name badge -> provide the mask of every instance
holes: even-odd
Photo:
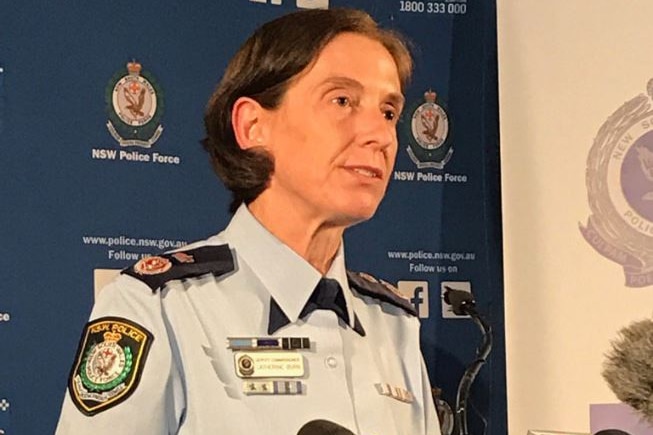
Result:
[[[237,352],[234,354],[235,366],[237,375],[242,378],[286,378],[301,377],[305,374],[304,361],[302,355],[295,352]]]

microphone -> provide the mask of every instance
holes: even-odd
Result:
[[[355,433],[347,429],[340,425],[330,421],[320,419],[318,420],[313,420],[308,422],[301,427],[297,435],[355,435]]]
[[[474,298],[470,292],[454,289],[448,286],[445,286],[444,300],[447,304],[451,305],[454,314],[459,315],[469,315],[469,308],[475,308],[475,303]]]
[[[491,351],[493,343],[493,336],[491,327],[476,309],[476,303],[472,294],[468,292],[445,286],[444,301],[451,306],[455,315],[469,315],[474,322],[479,328],[483,335],[481,344],[477,350],[476,358],[466,370],[463,375],[459,383],[456,398],[454,421],[455,425],[455,430],[458,435],[469,435],[467,416],[467,404],[471,391],[472,385],[481,368],[485,363]]]
[[[617,339],[612,342],[612,349],[607,355],[603,365],[602,375],[618,399],[635,409],[648,423],[653,423],[653,318],[635,322],[620,330]]]
[[[596,433],[595,435],[630,435],[630,434],[621,430],[615,429],[609,429],[605,430],[602,430]]]

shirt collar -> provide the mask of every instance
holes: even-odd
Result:
[[[272,298],[291,323],[296,322],[303,308],[322,276],[315,268],[266,229],[251,213],[244,204],[239,207],[225,231],[226,240],[235,248],[237,253],[248,265],[269,292]],[[349,318],[349,326],[354,329],[356,318],[353,308],[353,296],[348,284],[344,253],[344,245],[342,241],[326,277],[337,280],[343,289]]]

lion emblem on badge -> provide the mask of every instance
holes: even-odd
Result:
[[[653,285],[653,112],[650,107],[653,96],[653,79],[647,85],[647,94],[641,94],[627,102],[608,118],[600,129],[588,156],[586,181],[591,212],[586,226],[580,225],[580,230],[587,242],[602,255],[623,267],[627,287],[641,287]]]

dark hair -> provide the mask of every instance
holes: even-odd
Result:
[[[406,86],[412,72],[412,59],[403,38],[393,31],[381,29],[368,14],[359,10],[339,8],[306,10],[288,14],[263,25],[246,41],[229,63],[221,81],[208,102],[204,120],[207,137],[201,142],[209,155],[214,169],[225,185],[234,194],[230,209],[233,213],[242,202],[249,203],[265,190],[274,169],[274,163],[270,155],[260,147],[243,150],[237,143],[231,121],[231,112],[237,99],[244,96],[254,99],[266,109],[274,109],[278,106],[291,81],[314,62],[324,47],[339,34],[350,32],[365,35],[381,43],[395,60],[402,88]]]

